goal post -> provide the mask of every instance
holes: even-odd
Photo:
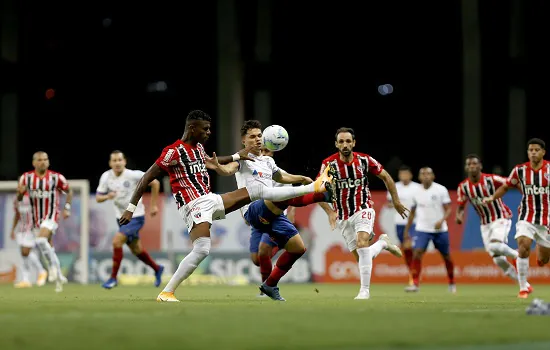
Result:
[[[82,179],[78,179],[74,180],[68,179],[69,184],[74,193],[78,193],[80,200],[80,238],[79,255],[78,259],[81,265],[81,269],[78,282],[82,284],[87,284],[89,280],[89,227],[90,221],[89,214],[90,210],[89,206],[90,194],[90,185],[88,180]],[[18,181],[0,181],[0,191],[16,193],[18,185]],[[64,202],[62,198],[60,205],[62,206]]]

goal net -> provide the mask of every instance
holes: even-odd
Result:
[[[58,228],[53,241],[64,271],[67,266],[73,266],[71,280],[84,284],[89,282],[89,228],[89,217],[90,189],[89,180],[68,180],[74,194],[72,204],[72,215],[67,219],[60,218]],[[0,181],[0,280],[6,282],[14,279],[16,272],[15,266],[17,266],[20,258],[19,249],[16,242],[10,238],[14,214],[13,202],[16,195],[18,181]],[[61,206],[66,202],[63,195],[60,201]]]

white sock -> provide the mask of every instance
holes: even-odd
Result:
[[[162,292],[174,292],[179,285],[193,273],[198,266],[209,254],[211,243],[211,239],[208,237],[198,237],[193,243],[193,249],[180,263],[176,271]]]
[[[509,276],[512,279],[516,281],[518,280],[517,274],[515,269],[511,263],[503,256],[497,256],[492,258],[495,264],[501,268],[505,275]]]
[[[495,255],[503,255],[515,259],[519,256],[517,250],[511,248],[506,244],[502,242],[490,242],[488,245],[488,249]]]
[[[45,269],[44,269],[37,253],[35,249],[32,249],[28,257],[31,267],[35,269],[37,272],[38,273],[44,273],[45,271]]]
[[[360,274],[361,290],[370,290],[370,283],[373,264],[372,259],[372,252],[371,247],[359,248],[357,252],[359,256],[359,262],[358,262]]]
[[[259,199],[264,199],[274,201],[281,201],[286,200],[297,197],[314,192],[314,183],[300,186],[292,186],[274,187],[272,188],[261,185],[255,185],[246,187],[248,191],[251,202]]]
[[[58,275],[58,276],[62,276],[62,272],[60,262],[56,253],[55,252],[55,248],[53,247],[51,248],[52,252],[52,256],[53,266],[57,269]]]
[[[21,271],[21,281],[29,282],[29,268],[30,266],[28,256],[23,256],[22,254],[22,263],[20,267]]]
[[[386,241],[382,240],[378,240],[378,241],[371,245],[369,248],[371,251],[371,253],[372,259],[376,258],[378,254],[388,246]]]
[[[528,288],[527,279],[528,275],[529,263],[529,258],[519,258],[519,257],[515,260],[517,261],[516,266],[517,264],[518,279],[520,290],[527,290]]]
[[[45,237],[37,237],[36,240],[36,245],[38,248],[45,261],[46,266],[45,266],[48,271],[52,265],[53,267],[53,261],[52,254],[53,256],[52,248],[48,241]]]

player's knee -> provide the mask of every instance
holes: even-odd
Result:
[[[210,251],[211,245],[211,239],[208,237],[200,237],[194,240],[193,243],[193,252],[203,257],[204,257],[208,256]]]
[[[252,253],[250,257],[251,259],[251,260],[255,266],[260,266],[259,261],[258,254],[256,253]]]
[[[414,249],[413,252],[413,258],[416,259],[421,259],[423,257],[424,251],[420,249]]]
[[[495,256],[500,255],[500,242],[499,242],[492,241],[488,244],[487,249],[491,255]]]
[[[29,256],[30,252],[31,249],[26,247],[22,247],[21,250],[21,254],[24,258],[25,257]]]
[[[520,258],[528,258],[530,254],[530,246],[520,245],[517,250]]]
[[[259,256],[271,256],[272,247],[267,244],[263,243],[260,243],[258,253]]]

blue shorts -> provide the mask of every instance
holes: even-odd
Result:
[[[400,224],[396,225],[396,230],[397,236],[401,244],[402,242],[403,244],[404,234],[404,230],[406,226],[407,225],[398,225]],[[415,230],[415,226],[413,223],[409,230],[409,237],[413,238]]]
[[[413,239],[413,248],[416,249],[426,250],[428,246],[430,241],[433,241],[435,247],[441,254],[445,256],[449,255],[449,248],[450,244],[449,239],[449,234],[447,231],[438,233],[424,232],[416,230]]]
[[[264,200],[256,200],[249,205],[248,209],[244,215],[245,220],[250,224],[252,232],[250,242],[250,252],[257,252],[260,240],[273,246],[276,245],[283,249],[289,239],[295,236],[299,232],[296,228],[288,219],[284,214],[278,215],[271,212],[265,205]],[[273,244],[267,243],[267,237],[269,237]],[[266,238],[264,238],[263,234],[267,234]],[[257,243],[257,244],[253,242],[254,239]]]
[[[123,233],[127,239],[126,244],[130,244],[134,241],[139,239],[139,231],[144,225],[145,220],[145,216],[140,216],[136,217],[133,217],[129,223],[125,225],[119,225],[119,232]],[[118,224],[118,219],[117,222]]]
[[[259,249],[259,246],[260,242],[267,244],[272,247],[278,246],[277,245],[277,243],[273,241],[269,235],[269,234],[265,233],[261,233],[261,231],[257,230],[255,232],[254,228],[250,237],[250,245],[249,249],[250,253],[258,253]]]

